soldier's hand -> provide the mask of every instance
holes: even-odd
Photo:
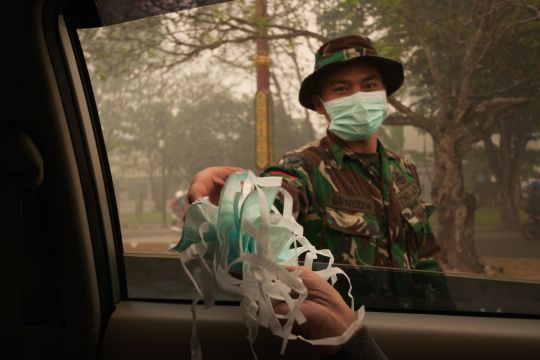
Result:
[[[188,192],[187,197],[189,204],[196,200],[206,196],[209,196],[211,202],[216,205],[218,204],[221,191],[229,175],[234,173],[243,171],[243,169],[238,167],[222,166],[218,167],[211,167],[204,169],[199,172],[192,178]]]

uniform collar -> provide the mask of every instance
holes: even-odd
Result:
[[[342,166],[344,156],[350,156],[354,153],[347,147],[345,141],[335,135],[327,130],[327,137],[329,141],[329,147],[337,163],[338,167]]]
[[[327,137],[329,141],[329,147],[337,163],[338,167],[341,167],[344,157],[348,157],[353,158],[354,154],[347,146],[345,141],[329,131],[327,131]],[[384,147],[384,145],[378,139],[377,144],[377,152],[388,158],[392,159],[396,159],[397,155]]]

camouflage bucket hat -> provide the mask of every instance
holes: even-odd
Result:
[[[334,39],[327,42],[322,45],[315,54],[315,68],[312,74],[306,77],[302,82],[299,94],[299,101],[304,107],[315,110],[312,100],[313,95],[317,93],[321,80],[330,70],[340,66],[344,62],[360,61],[370,63],[378,68],[386,88],[387,94],[390,95],[400,88],[403,82],[404,78],[403,66],[400,62],[390,59],[378,56],[376,51],[372,43],[367,37],[355,35],[351,35]]]

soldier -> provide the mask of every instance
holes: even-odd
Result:
[[[404,79],[402,63],[379,56],[370,40],[362,36],[346,36],[329,41],[321,46],[315,56],[315,70],[303,80],[299,96],[300,104],[325,116],[329,124],[327,135],[323,138],[284,155],[279,162],[265,168],[260,176],[280,176],[284,178],[283,186],[293,195],[295,216],[304,229],[304,234],[315,246],[331,249],[337,262],[349,264],[441,271],[433,257],[439,250],[428,220],[434,208],[421,201],[419,181],[414,165],[384,147],[377,137],[377,131],[387,115],[387,98],[400,88]],[[191,201],[207,195],[215,199],[228,174],[242,169],[231,167],[205,169],[194,177],[188,196]]]

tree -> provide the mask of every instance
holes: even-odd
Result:
[[[216,76],[209,76],[205,66],[198,68],[187,62],[171,77],[171,71],[155,70],[140,71],[141,67],[147,66],[144,59],[140,62],[128,56],[124,67],[116,69],[107,65],[110,53],[114,53],[114,48],[108,50],[101,44],[93,44],[87,47],[87,60],[91,69],[102,128],[111,162],[119,168],[116,174],[143,172],[148,176],[156,211],[162,212],[163,224],[166,219],[165,207],[167,197],[178,189],[186,189],[193,174],[205,167],[226,163],[255,170],[254,147],[254,102],[249,96],[236,94]],[[309,137],[300,124],[291,120],[284,107],[280,96],[275,103],[275,123],[277,138],[276,149],[279,154],[305,143]],[[96,69],[106,69],[107,75],[99,73]],[[193,67],[199,72],[193,74]],[[209,63],[208,68],[216,67]]]
[[[438,208],[439,231],[438,237],[443,249],[441,261],[448,267],[463,270],[482,271],[483,265],[476,256],[473,241],[474,200],[464,189],[463,156],[492,129],[494,123],[509,111],[538,100],[540,79],[539,50],[539,6],[537,2],[524,0],[460,1],[435,1],[373,0],[362,3],[350,0],[302,1],[281,1],[271,2],[268,17],[257,18],[251,1],[243,1],[169,15],[149,34],[139,39],[129,33],[118,36],[126,36],[155,56],[141,56],[146,69],[173,69],[196,58],[212,57],[238,71],[251,68],[252,41],[260,35],[260,27],[266,27],[266,37],[272,41],[273,72],[282,82],[274,81],[273,87],[281,89],[284,107],[292,119],[297,118],[298,111],[289,104],[295,98],[301,78],[310,71],[296,54],[299,49],[315,49],[314,44],[344,33],[372,33],[376,39],[379,52],[402,60],[406,66],[407,86],[389,102],[399,111],[386,120],[388,125],[413,125],[431,134],[434,144],[435,173],[432,196]],[[302,121],[310,121],[305,112]]]
[[[449,267],[462,270],[481,271],[483,266],[476,255],[473,240],[472,220],[474,213],[474,201],[464,188],[462,162],[464,154],[484,136],[501,114],[538,100],[540,75],[538,62],[530,59],[538,59],[539,49],[537,35],[540,29],[538,3],[523,1],[395,1],[373,2],[366,15],[374,17],[372,28],[384,32],[380,41],[402,58],[408,70],[409,85],[409,96],[416,101],[407,106],[396,97],[389,102],[400,112],[388,119],[387,124],[402,125],[407,124],[419,127],[430,133],[434,140],[435,174],[432,195],[438,207],[438,219],[441,226],[438,235],[443,251],[441,260]],[[514,60],[510,67],[496,61],[510,45],[514,48]],[[500,86],[502,77],[507,86]]]
[[[493,137],[488,131],[483,138],[483,142],[492,171],[496,178],[499,189],[498,205],[500,210],[502,223],[506,227],[518,229],[520,222],[519,212],[521,196],[520,180],[522,180],[526,149],[528,142],[538,136],[538,120],[531,108],[525,108],[520,111],[512,112],[505,114],[497,119],[494,124],[495,132],[498,136],[498,145],[493,141]],[[536,128],[536,133],[532,131]]]
[[[305,65],[298,57],[298,49],[308,48],[312,49],[320,41],[327,40],[316,31],[309,30],[311,19],[306,14],[315,12],[318,8],[318,2],[290,1],[282,0],[269,2],[269,16],[264,18],[256,17],[254,1],[244,0],[165,15],[146,24],[146,21],[120,24],[86,36],[94,40],[106,39],[106,42],[94,41],[93,45],[85,47],[89,53],[106,54],[108,63],[101,65],[97,72],[104,74],[123,72],[125,76],[138,76],[142,73],[150,71],[161,70],[171,73],[186,65],[192,66],[197,61],[211,57],[219,62],[221,66],[228,65],[231,72],[244,77],[246,73],[254,71],[254,41],[261,36],[261,27],[267,29],[266,39],[271,40],[272,78],[272,94],[278,97],[291,121],[291,125],[312,131],[313,127],[309,113],[306,109],[299,109],[294,100],[297,95],[299,84],[306,71]],[[120,51],[110,52],[110,43],[122,44]],[[137,71],[133,72],[131,62],[137,62]]]

